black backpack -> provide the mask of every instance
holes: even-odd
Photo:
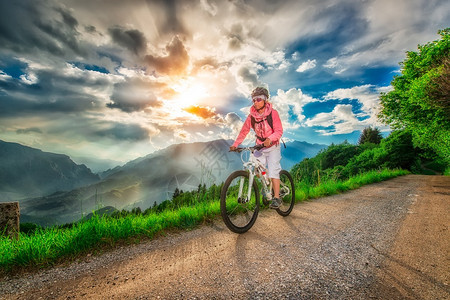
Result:
[[[256,132],[255,127],[255,125],[260,123],[263,122],[265,121],[263,120],[267,120],[267,123],[269,123],[270,129],[271,127],[273,131],[273,123],[272,112],[269,112],[271,113],[266,116],[268,117],[266,117],[260,121],[256,121],[255,119],[256,118],[251,115],[250,116],[252,123],[252,127],[255,132]],[[265,138],[259,136],[255,134],[256,138],[262,142],[264,142]]]
[[[264,118],[260,121],[256,121],[256,119],[252,116],[254,115],[250,115],[251,119],[251,125],[254,131],[256,132],[255,127],[256,124],[259,123],[263,122],[266,119],[270,127],[274,130],[273,125],[273,121],[272,112],[270,112],[270,114],[265,118]],[[256,138],[260,140],[260,141],[264,141],[265,139],[255,134]],[[286,144],[284,142],[282,138],[281,140],[282,144],[283,142],[284,148],[286,148]]]
[[[265,118],[264,118],[260,121],[256,121],[252,114],[251,117],[251,125],[254,130],[255,130],[255,124],[263,122],[265,120],[267,120],[268,123],[272,129],[273,131],[273,123],[272,112],[270,112],[270,114]]]

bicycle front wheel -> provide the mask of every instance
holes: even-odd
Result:
[[[221,192],[221,202],[220,200],[221,215],[226,226],[232,231],[236,233],[243,233],[249,230],[255,222],[259,211],[259,193],[257,185],[254,180],[251,187],[249,187],[249,173],[242,170],[233,172],[227,179],[225,182]]]
[[[280,192],[281,206],[277,210],[278,214],[284,216],[288,216],[291,212],[293,208],[295,201],[295,189],[293,179],[289,172],[283,169],[280,173]]]

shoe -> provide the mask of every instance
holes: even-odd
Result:
[[[281,205],[281,200],[278,198],[273,198],[270,205],[268,206],[273,209],[278,209]]]

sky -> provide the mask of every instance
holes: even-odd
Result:
[[[417,46],[439,39],[438,30],[450,26],[450,2],[445,0],[302,0],[298,1],[190,0],[181,1],[171,0],[33,0],[0,0],[0,139],[70,156],[78,163],[86,162],[88,158],[124,163],[173,144],[236,138],[251,105],[249,94],[255,86],[266,86],[270,92],[270,101],[280,114],[284,129],[284,139],[324,144],[339,143],[345,140],[356,144],[362,130],[368,126],[377,127],[386,135],[390,128],[378,122],[376,115],[380,111],[379,94],[390,90],[390,82],[400,71],[399,63],[405,59],[407,51],[417,51]],[[246,141],[249,145],[254,138],[250,133]]]

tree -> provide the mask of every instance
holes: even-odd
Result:
[[[177,198],[181,193],[179,189],[177,188],[179,187],[176,187],[173,194],[172,199],[173,200]]]
[[[382,136],[379,129],[377,128],[367,127],[366,129],[365,127],[359,139],[358,144],[361,145],[368,142],[375,144],[379,144],[381,142],[382,138]]]
[[[449,110],[450,106],[449,93],[450,83],[449,85],[450,28],[438,31],[442,39],[418,46],[418,52],[407,52],[407,57],[401,64],[402,68],[401,75],[396,76],[392,82],[393,90],[388,93],[381,95],[381,103],[382,107],[379,116],[382,121],[395,129],[406,129],[411,132],[414,146],[427,150],[431,149],[450,165],[450,117]]]

